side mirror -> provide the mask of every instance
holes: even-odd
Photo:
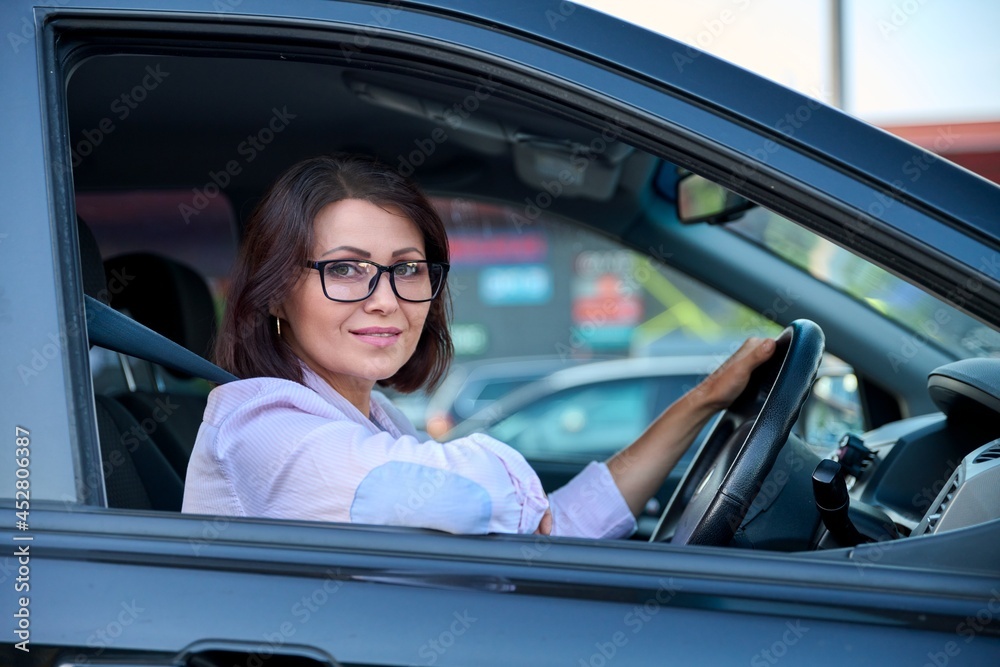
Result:
[[[706,222],[710,224],[718,224],[738,219],[747,210],[755,206],[752,202],[697,174],[689,173],[680,178],[677,183],[676,197],[678,218],[683,223],[691,223]]]

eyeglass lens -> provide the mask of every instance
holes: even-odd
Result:
[[[375,263],[356,260],[344,260],[327,263],[323,271],[324,286],[328,297],[337,300],[351,301],[363,299],[373,293],[383,272],[389,273],[394,291],[399,298],[412,301],[424,301],[432,299],[440,287],[444,272],[441,266],[422,261],[401,262],[388,267],[381,267]]]

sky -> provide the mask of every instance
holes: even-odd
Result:
[[[574,0],[580,3],[680,40],[841,108],[870,122],[885,125],[1000,120],[1000,2],[990,0],[843,0],[843,90],[838,96],[835,81],[834,0]]]

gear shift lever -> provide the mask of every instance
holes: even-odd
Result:
[[[840,546],[854,546],[861,543],[887,539],[894,539],[900,537],[892,521],[883,511],[864,505],[852,508],[842,466],[833,460],[825,459],[816,468],[812,477],[815,502],[818,510],[831,538]]]
[[[815,503],[824,523],[832,538],[838,543],[845,546],[853,546],[863,542],[870,541],[857,530],[849,515],[850,499],[841,464],[826,458],[817,467],[812,475]]]

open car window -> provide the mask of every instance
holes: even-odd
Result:
[[[192,266],[210,284],[217,314],[224,307],[226,279],[221,274],[232,251],[224,237],[227,223],[239,228],[271,178],[295,156],[318,150],[311,138],[364,122],[417,140],[381,137],[381,142],[406,148],[381,157],[425,185],[448,228],[452,255],[449,282],[453,300],[456,365],[496,361],[508,369],[516,358],[545,371],[532,375],[492,377],[480,368],[470,393],[451,396],[445,427],[439,428],[431,411],[434,396],[398,396],[399,403],[417,426],[438,438],[503,396],[570,366],[621,358],[710,356],[719,364],[749,335],[775,336],[795,299],[786,291],[748,307],[717,290],[737,275],[713,277],[719,285],[711,286],[690,271],[688,254],[650,236],[652,230],[677,225],[671,201],[616,200],[647,186],[662,167],[656,155],[625,140],[621,126],[593,117],[561,119],[534,97],[527,101],[490,80],[438,69],[420,72],[371,60],[365,68],[340,54],[294,60],[271,56],[235,59],[225,50],[196,56],[167,48],[161,55],[112,50],[84,57],[68,79],[67,99],[78,213],[94,219],[99,246],[171,251],[157,237],[185,247],[171,256]],[[641,397],[613,374],[592,388],[569,390],[578,406],[560,417],[541,409],[550,399],[539,398],[533,410],[571,434],[584,428],[571,417],[585,412],[588,437],[564,438],[522,446],[530,460],[584,462],[609,455],[639,434],[650,420],[683,391],[666,391],[650,379]],[[178,154],[146,173],[115,157],[140,148],[150,155],[163,154],[174,140],[172,110],[192,97],[203,101],[203,115],[226,121],[187,127],[184,141],[203,146],[203,152]],[[125,205],[105,193],[114,187],[178,193],[172,201],[159,201],[161,225],[154,232],[122,215]],[[829,451],[843,427],[864,428],[868,419],[856,402],[847,407],[851,420],[820,419],[815,412],[803,421],[803,435]],[[510,152],[512,172],[490,176],[492,157]],[[104,390],[99,374],[95,387],[117,400],[143,387],[129,381],[123,394]],[[259,92],[248,101],[231,93],[252,83]],[[689,388],[708,371],[682,375],[681,389]],[[502,435],[521,417],[508,416],[506,426],[482,425]],[[546,489],[566,480],[542,472]],[[114,101],[114,117],[107,121],[106,99]],[[329,147],[367,148],[330,140]],[[103,374],[113,360],[93,364]],[[492,185],[465,187],[469,178]],[[320,112],[339,114],[333,125]],[[805,432],[821,420],[815,438]],[[179,420],[167,419],[160,434]]]
[[[5,329],[0,354],[11,385],[0,408],[15,433],[0,467],[8,522],[0,531],[21,552],[0,560],[17,595],[0,597],[39,664],[356,665],[661,664],[667,655],[691,664],[804,663],[940,664],[957,656],[973,664],[989,664],[996,654],[997,508],[998,389],[991,360],[968,342],[990,339],[962,326],[934,343],[918,344],[928,307],[976,279],[973,297],[956,306],[992,333],[1000,320],[998,190],[940,159],[906,192],[891,187],[917,148],[700,51],[566,2],[225,1],[11,0],[0,4],[10,51],[0,62],[8,95],[0,114],[14,134],[0,145],[7,171],[0,183],[11,224],[0,231],[0,325]],[[336,151],[369,153],[411,177],[434,198],[452,235],[456,358],[443,426],[532,397],[493,426],[525,451],[547,494],[565,486],[592,457],[602,457],[709,367],[675,367],[673,389],[652,391],[652,360],[723,359],[744,336],[780,334],[794,355],[777,401],[768,401],[769,365],[733,412],[705,424],[717,437],[689,450],[643,507],[631,542],[524,534],[455,535],[420,527],[326,521],[319,513],[288,519],[179,513],[187,463],[211,386],[182,369],[137,375],[149,352],[91,363],[91,345],[108,332],[94,299],[204,355],[226,295],[224,269],[254,207],[277,174],[305,157]],[[654,187],[659,173],[685,170],[783,218],[754,228],[765,240],[731,229],[752,221],[683,225],[671,192]],[[156,289],[124,306],[109,282],[127,253]],[[129,211],[128,193],[174,193],[143,202],[163,214],[153,231]],[[394,399],[417,422],[431,404],[405,394]],[[904,288],[855,261],[856,256],[905,280]],[[9,643],[0,649],[0,663],[18,664],[23,655]],[[132,381],[104,382],[108,368],[132,369]],[[702,641],[706,624],[722,630],[726,641]],[[400,496],[419,505],[426,490],[417,485]],[[798,437],[777,437],[799,412]],[[810,119],[785,132],[787,115]],[[281,462],[269,460],[261,475],[278,474]],[[841,503],[819,504],[818,486]],[[845,285],[827,279],[840,267]]]

